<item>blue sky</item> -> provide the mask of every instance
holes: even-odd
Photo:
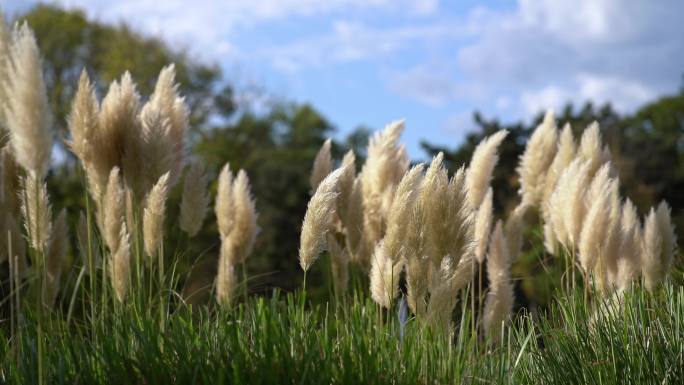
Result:
[[[619,111],[627,112],[658,96],[678,92],[684,72],[684,1],[584,0],[455,1],[425,0],[183,0],[57,0],[48,2],[84,9],[92,18],[108,22],[125,21],[139,31],[165,38],[173,46],[188,49],[194,56],[221,64],[228,79],[235,80],[244,98],[265,101],[252,90],[264,90],[264,94],[312,104],[337,126],[339,136],[362,124],[378,129],[391,120],[405,117],[407,124],[404,140],[413,159],[425,156],[418,146],[421,139],[452,147],[458,145],[472,125],[471,118],[474,109],[506,121],[530,119],[535,112],[548,108],[558,108],[568,101],[612,102]],[[4,9],[10,14],[29,7],[33,0],[0,0]]]

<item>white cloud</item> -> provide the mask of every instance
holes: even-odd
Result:
[[[317,67],[329,64],[355,62],[355,61],[389,59],[392,55],[408,48],[415,44],[429,41],[445,39],[453,39],[465,36],[469,33],[467,29],[448,24],[432,23],[420,25],[398,26],[383,28],[373,28],[361,23],[340,20],[332,23],[332,32],[321,35],[300,39],[287,44],[282,44],[263,48],[255,53],[256,57],[271,60],[276,68],[289,72],[295,72],[306,68]]]
[[[655,1],[619,0],[584,0],[568,1],[546,0],[519,0],[515,10],[504,12],[481,10],[471,13],[469,20],[478,26],[477,35],[471,44],[458,50],[458,61],[463,77],[476,84],[481,84],[494,99],[504,94],[518,94],[520,112],[528,113],[570,101],[581,102],[588,99],[598,102],[612,101],[615,107],[623,111],[631,110],[656,95],[676,90],[683,70],[684,54],[684,23],[680,23],[684,10],[684,2],[676,0]]]

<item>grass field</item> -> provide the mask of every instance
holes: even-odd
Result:
[[[0,382],[22,384],[193,384],[198,383],[275,384],[426,384],[459,383],[504,384],[684,384],[684,288],[670,206],[663,200],[641,216],[630,198],[621,196],[619,174],[596,122],[576,134],[568,124],[561,130],[550,111],[528,140],[516,171],[520,186],[517,206],[504,215],[495,213],[491,180],[507,130],[497,131],[479,142],[467,166],[450,173],[441,152],[428,164],[412,164],[400,139],[405,123],[397,120],[370,137],[365,159],[358,159],[351,149],[338,163],[333,159],[331,139],[324,142],[311,167],[311,197],[302,220],[298,258],[304,283],[292,293],[251,289],[247,263],[259,234],[258,209],[247,172],[224,164],[212,187],[215,213],[212,268],[200,273],[200,284],[189,278],[203,256],[182,252],[203,227],[212,202],[209,176],[200,160],[188,160],[185,139],[190,111],[179,91],[173,64],[162,68],[152,94],[144,100],[128,72],[112,83],[101,103],[86,71],[82,72],[68,121],[69,147],[82,167],[82,187],[72,206],[53,216],[47,185],[54,136],[38,47],[31,29],[24,24],[11,30],[1,24],[0,43],[8,45],[6,84],[0,84],[5,100],[9,142],[0,151],[0,261],[3,267],[0,337]],[[516,279],[538,279],[552,291],[548,303],[524,303],[516,295]],[[512,266],[524,256],[541,268],[515,276]],[[178,215],[169,216],[169,195],[182,186]],[[307,285],[307,274],[325,275],[327,287]],[[69,209],[81,213],[77,223],[69,223]],[[183,231],[182,241],[169,236],[168,229]]]
[[[532,384],[675,384],[684,382],[684,289],[668,285],[654,296],[638,290],[626,294],[621,302],[586,308],[582,293],[561,300],[542,316],[519,315],[513,325],[502,329],[503,341],[499,347],[488,347],[473,334],[467,312],[455,311],[461,315],[453,332],[435,334],[411,318],[402,323],[398,312],[381,310],[371,301],[356,297],[343,299],[340,304],[306,305],[301,293],[252,298],[228,312],[180,308],[162,322],[153,312],[128,307],[98,314],[94,325],[64,318],[57,314],[46,319],[43,341],[46,348],[42,358],[36,352],[36,324],[28,318],[18,344],[9,344],[7,338],[2,339],[2,376],[5,383],[37,383],[38,359],[42,360],[48,384],[100,384],[281,383],[304,384],[339,383],[419,384],[423,383]]]

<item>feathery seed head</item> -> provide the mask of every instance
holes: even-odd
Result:
[[[543,210],[547,210],[548,200],[555,187],[560,175],[567,166],[571,163],[575,156],[575,142],[571,126],[566,123],[563,128],[558,141],[556,153],[547,173],[544,182],[544,194],[542,208]]]
[[[300,239],[299,258],[300,264],[303,270],[307,271],[310,267],[317,259],[320,253],[325,249],[326,241],[325,237],[330,228],[335,210],[335,204],[338,196],[337,187],[337,183],[345,168],[339,168],[328,175],[320,184],[308,204],[302,227]]]
[[[603,162],[604,158],[602,139],[598,122],[593,122],[586,128],[581,137],[578,152],[579,157],[589,162],[588,173],[592,178]]]
[[[148,195],[145,208],[143,214],[143,234],[145,251],[148,256],[152,257],[156,256],[160,245],[163,240],[164,232],[164,221],[169,184],[169,174],[168,172],[161,176]]]
[[[310,178],[310,183],[312,191],[315,191],[320,183],[332,170],[333,165],[331,153],[331,139],[327,139],[323,144],[317,154],[314,160],[313,167]]]
[[[467,170],[466,182],[468,194],[468,201],[472,208],[479,207],[489,187],[493,171],[498,161],[498,148],[507,135],[509,131],[501,130],[493,135],[482,140],[476,148],[472,156],[470,164]]]
[[[109,269],[110,279],[113,288],[117,299],[120,303],[124,301],[129,288],[130,274],[130,240],[125,222],[120,229],[120,238],[118,244],[118,249],[110,255]]]
[[[537,205],[541,203],[543,198],[545,186],[544,186],[547,173],[556,153],[558,135],[553,113],[550,109],[546,114],[544,120],[533,133],[529,140],[521,157],[517,171],[520,176],[520,193],[524,202],[533,205]]]
[[[380,242],[376,247],[371,260],[370,286],[371,296],[374,301],[379,305],[385,308],[390,308],[398,293],[400,276],[403,266],[403,259],[395,263],[385,254],[384,249],[383,242]]]
[[[52,119],[47,98],[47,92],[43,77],[39,52],[33,31],[24,23],[13,30],[13,39],[10,51],[11,58],[8,70],[6,89],[7,98],[4,112],[10,135],[10,141],[17,161],[35,180],[43,180],[48,170],[52,146]]]
[[[226,163],[219,175],[215,205],[215,212],[219,231],[222,237],[227,237],[232,230],[234,222],[234,212],[235,208],[233,196],[233,175],[230,169],[230,165]]]
[[[119,247],[118,243],[121,237],[121,228],[124,222],[125,210],[125,195],[120,176],[120,171],[118,167],[114,167],[110,173],[103,201],[101,216],[103,234],[105,241],[111,252],[115,252]]]
[[[21,194],[22,204],[21,208],[25,226],[31,247],[41,252],[45,252],[51,233],[51,208],[48,197],[46,185],[28,174],[24,179],[24,187]]]
[[[476,213],[475,220],[474,235],[476,244],[475,249],[475,258],[479,264],[483,264],[486,253],[492,223],[493,207],[493,193],[491,187],[490,187],[487,192],[483,201]]]
[[[496,226],[492,234],[489,255],[487,259],[487,271],[490,284],[488,293],[485,302],[482,321],[485,334],[491,343],[498,343],[500,336],[500,331],[501,325],[507,321],[511,314],[514,299],[513,294],[513,289],[510,279],[510,259],[508,253],[508,247],[500,220]]]
[[[395,263],[400,259],[405,256],[403,250],[404,243],[407,235],[409,219],[419,192],[418,187],[422,180],[422,174],[424,165],[419,164],[406,173],[397,187],[387,222],[387,229],[383,244],[385,248],[384,252],[387,257]]]
[[[636,208],[630,199],[626,199],[622,205],[622,210],[620,220],[620,233],[619,256],[617,263],[617,274],[616,285],[619,291],[624,291],[638,278],[640,267],[639,263],[641,240],[641,225]]]
[[[347,216],[347,209],[349,205],[350,197],[355,180],[356,174],[356,158],[352,150],[349,150],[344,156],[341,165],[346,171],[339,178],[338,185],[339,196],[337,202],[337,211],[338,215],[343,222],[345,217]]]
[[[235,263],[243,263],[252,251],[257,234],[259,230],[257,223],[257,214],[255,206],[255,202],[251,195],[249,181],[245,170],[240,170],[233,184],[232,192],[234,203],[234,226],[229,236],[232,240],[236,248]]]

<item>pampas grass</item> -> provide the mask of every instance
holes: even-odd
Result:
[[[532,134],[521,157],[517,171],[520,176],[520,194],[524,203],[531,205],[537,205],[542,202],[544,193],[547,171],[554,159],[556,152],[558,135],[553,113],[550,109],[546,114],[543,121]]]
[[[371,298],[379,305],[384,308],[390,308],[399,291],[399,284],[400,276],[403,266],[403,261],[394,262],[385,252],[383,242],[379,242],[371,258],[370,287]]]
[[[44,178],[48,169],[52,147],[52,120],[47,97],[47,92],[42,73],[40,56],[34,34],[25,23],[13,30],[13,40],[10,52],[11,64],[8,72],[6,89],[7,95],[5,115],[10,134],[10,140],[16,160],[34,180],[38,181]]]
[[[404,121],[396,121],[389,124],[380,132],[373,135],[369,141],[366,161],[361,172],[361,185],[363,194],[364,234],[372,249],[378,241],[383,238],[389,209],[395,189],[410,164],[404,147],[398,143],[400,136],[404,129]]]
[[[493,210],[493,191],[490,187],[482,203],[478,209],[475,217],[474,228],[475,254],[475,258],[478,264],[483,264],[489,240],[489,235],[491,230]]]
[[[187,171],[184,179],[182,199],[180,205],[180,212],[179,225],[182,230],[187,233],[189,237],[193,237],[198,233],[201,228],[207,213],[210,202],[210,198],[207,191],[207,180],[203,165],[197,161],[193,161]]]
[[[484,333],[487,339],[493,343],[497,343],[500,341],[502,324],[508,320],[512,312],[512,308],[514,299],[513,294],[513,289],[510,279],[510,258],[508,252],[508,247],[500,220],[496,225],[492,234],[487,261],[487,271],[488,279],[490,284],[484,307],[482,322]]]
[[[333,164],[331,154],[331,139],[327,139],[321,147],[314,160],[313,168],[310,177],[310,183],[311,189],[315,192],[321,182],[332,170]]]
[[[103,199],[101,226],[104,239],[110,251],[114,252],[119,249],[119,244],[121,229],[124,223],[125,209],[125,192],[121,181],[119,168],[116,167],[111,170]]]
[[[327,176],[320,184],[308,204],[306,213],[303,222],[300,240],[299,257],[300,266],[306,272],[317,259],[319,255],[326,247],[326,235],[330,229],[335,211],[336,200],[338,196],[337,187],[337,183],[345,168],[339,168]]]
[[[110,254],[109,264],[109,269],[110,279],[117,301],[124,302],[125,299],[129,290],[130,283],[130,241],[128,232],[125,222],[120,229],[120,237],[118,243],[118,249]]]
[[[387,223],[387,229],[384,241],[384,254],[395,263],[400,259],[405,257],[403,247],[404,242],[407,236],[409,219],[419,192],[418,187],[422,180],[423,165],[419,164],[406,173],[399,184],[391,207]]]
[[[673,260],[673,251],[676,243],[676,239],[674,235],[674,229],[671,223],[669,206],[665,202],[661,202],[656,209],[652,208],[645,219],[641,255],[641,260],[642,272],[645,286],[649,291],[653,291],[664,281],[672,266]]]
[[[46,185],[38,181],[33,176],[27,176],[23,181],[24,186],[21,193],[22,203],[21,209],[25,227],[30,246],[41,253],[45,251],[51,234],[51,206],[48,198]]]
[[[620,223],[620,233],[619,256],[617,263],[617,274],[616,285],[619,291],[623,292],[629,288],[632,283],[638,278],[640,271],[640,266],[639,262],[641,242],[641,223],[635,206],[629,199],[625,199],[622,208]]]
[[[233,216],[233,228],[227,237],[231,238],[231,243],[235,249],[233,253],[233,263],[244,263],[248,255],[251,254],[258,231],[257,220],[257,214],[254,200],[251,194],[249,180],[244,170],[239,170],[238,174],[233,184],[232,191],[232,195],[234,211]]]
[[[486,138],[479,143],[472,156],[471,161],[466,174],[466,183],[468,194],[468,201],[472,208],[476,208],[480,206],[489,187],[493,171],[498,161],[498,148],[506,137],[508,133],[506,130],[502,130],[489,137]]]
[[[333,234],[329,233],[327,235],[327,244],[331,260],[331,270],[335,294],[338,296],[346,292],[348,286],[349,276],[349,271],[348,267],[349,263],[349,256],[346,250],[341,247]]]
[[[169,174],[167,173],[161,176],[150,192],[147,198],[143,214],[143,234],[145,253],[150,257],[158,256],[159,248],[162,243],[164,231],[164,222],[166,207],[166,202],[169,186]]]

